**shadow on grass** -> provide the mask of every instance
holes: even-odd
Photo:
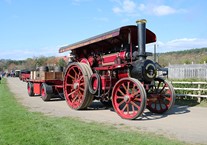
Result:
[[[176,101],[176,105],[185,106],[191,106],[191,107],[199,105],[200,103],[199,104],[197,98],[180,98],[176,99],[175,103]]]

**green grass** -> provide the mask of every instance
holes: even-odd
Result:
[[[199,103],[197,98],[193,97],[195,98],[189,97],[183,97],[185,98],[182,97],[178,98],[180,97],[176,98],[175,104],[178,105],[182,106],[186,106],[195,107],[193,106],[202,107],[207,107],[207,99],[204,99]]]
[[[30,112],[19,103],[16,100],[13,94],[9,90],[6,84],[6,80],[3,80],[2,84],[0,84],[0,144],[3,145],[55,145],[64,145],[68,144],[75,145],[135,145],[137,144],[142,145],[149,144],[156,145],[154,144],[164,145],[169,144],[173,145],[178,144],[184,144],[184,143],[161,136],[155,135],[151,133],[142,133],[142,132],[117,129],[111,125],[105,125],[98,123],[88,123],[77,120],[77,119],[46,116],[40,113]],[[143,123],[138,121],[137,121],[137,123]]]

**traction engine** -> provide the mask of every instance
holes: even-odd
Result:
[[[147,58],[151,53],[146,52],[146,44],[156,42],[156,35],[148,29],[146,29],[146,20],[142,19],[137,21],[137,26],[133,25],[125,26],[91,38],[60,48],[59,52],[71,51],[71,61],[65,71],[63,86],[64,94],[68,105],[73,109],[77,110],[86,109],[95,100],[99,100],[106,105],[112,105],[117,114],[124,119],[135,119],[140,116],[141,116],[146,107],[148,109],[153,113],[157,113],[161,114],[171,109],[175,100],[175,93],[171,84],[167,81],[157,76],[158,64]]]

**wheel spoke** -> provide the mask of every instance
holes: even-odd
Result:
[[[130,82],[127,82],[127,92],[126,90],[127,94],[129,94],[129,92]]]
[[[79,86],[84,86],[85,85],[84,81],[83,83],[80,83]]]
[[[139,110],[140,109],[140,105],[139,107],[135,102],[131,101],[130,103]]]
[[[129,114],[129,104],[126,104],[127,108],[127,114]]]
[[[119,95],[115,96],[118,98],[116,99],[124,99],[124,96],[118,96]]]
[[[160,110],[163,110],[162,107],[161,101],[159,99],[158,103],[159,101]]]
[[[69,74],[66,76],[70,76],[69,77],[73,79],[71,80],[76,80],[74,79],[76,78]]]
[[[74,85],[72,84],[66,84],[67,88],[68,86],[72,87]]]
[[[68,94],[68,97],[75,93],[77,90],[76,90],[72,91],[72,92]]]
[[[134,84],[133,83],[132,94],[136,91],[135,90],[136,85]]]
[[[124,112],[125,108],[126,110],[127,104],[125,104],[125,105],[122,109],[121,111]]]
[[[84,91],[84,88],[79,87],[80,90],[83,91]]]
[[[118,106],[122,105],[125,101],[126,100],[122,100],[122,101],[118,103]]]
[[[127,89],[125,85],[124,84],[123,82],[122,85],[123,89],[124,87],[125,92],[127,92]]]
[[[74,103],[77,99],[79,96],[77,95],[75,95],[74,99],[73,97],[71,102]]]
[[[119,87],[118,90],[124,97],[125,95],[120,89]]]
[[[135,97],[133,101],[140,102],[142,101],[141,98],[136,97],[136,99]]]
[[[172,98],[165,97],[165,101],[166,100],[170,102],[172,99]]]
[[[139,91],[136,92],[130,96],[135,96],[139,94],[141,92]]]
[[[162,89],[161,89],[159,93],[161,94],[161,92],[165,89],[166,85],[165,83]]]

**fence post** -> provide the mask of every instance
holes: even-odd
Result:
[[[199,88],[198,95],[200,96],[201,94],[201,89],[200,91],[201,85],[202,84],[198,84],[198,90]],[[201,97],[199,97],[198,96],[198,103],[202,102],[201,101]]]

